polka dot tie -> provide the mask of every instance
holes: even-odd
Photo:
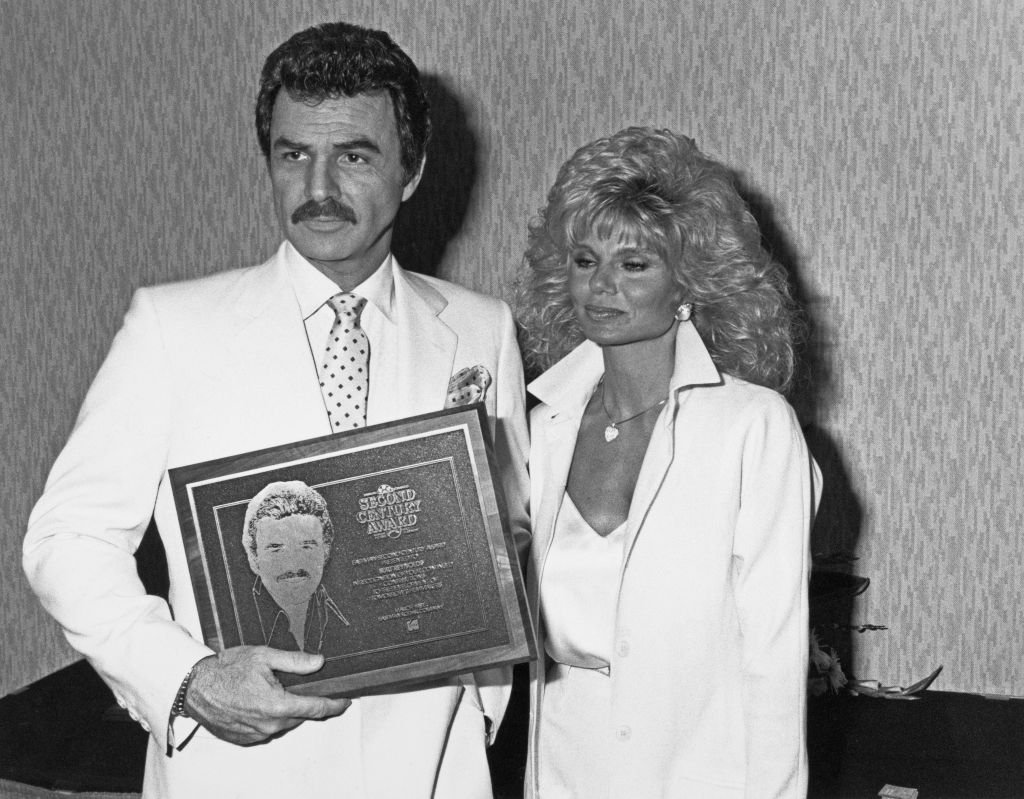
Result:
[[[329,334],[325,350],[318,366],[321,389],[333,431],[340,431],[365,426],[368,388],[369,341],[359,322],[360,315],[366,303],[366,299],[350,293],[343,292],[331,297],[326,304],[335,311],[336,318]]]

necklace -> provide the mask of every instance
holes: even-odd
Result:
[[[620,431],[617,426],[624,424],[640,417],[652,410],[661,406],[667,401],[667,397],[633,415],[618,421],[613,420],[607,409],[605,402],[605,393],[603,381],[602,380],[601,389],[602,393],[601,398],[601,407],[609,423],[604,430],[604,437],[607,444],[618,438]]]

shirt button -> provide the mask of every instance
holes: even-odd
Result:
[[[629,655],[630,650],[630,646],[628,640],[620,640],[617,645],[616,652],[619,657],[625,657]]]
[[[616,739],[621,742],[628,742],[631,738],[632,733],[631,728],[627,725],[623,725],[616,729],[615,734]]]

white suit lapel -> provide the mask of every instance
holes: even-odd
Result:
[[[425,280],[414,274],[406,272],[396,265],[394,269],[395,321],[398,328],[397,347],[398,368],[396,385],[374,412],[375,419],[382,421],[442,410],[453,369],[459,336],[439,317],[447,305],[447,300]]]
[[[224,305],[231,312],[225,313],[223,323],[230,326],[224,337],[231,343],[225,348],[225,361],[218,365],[217,379],[226,384],[236,386],[240,395],[234,412],[242,417],[241,424],[232,423],[231,428],[246,428],[250,429],[249,449],[330,434],[330,425],[319,389],[313,357],[310,351],[304,324],[283,259],[279,254],[243,277],[225,297]]]
[[[630,553],[647,515],[663,484],[676,453],[675,425],[687,399],[686,389],[698,385],[718,385],[722,379],[693,324],[687,322],[680,324],[677,332],[674,369],[670,383],[669,400],[658,417],[637,481],[629,511],[625,547],[626,556],[623,562],[623,572],[628,562]]]
[[[533,546],[537,548],[538,553],[545,554],[553,532],[555,519],[565,491],[581,419],[580,415],[549,410],[543,422],[534,429],[533,435],[544,438],[544,451],[546,455],[544,462],[533,466],[533,473],[544,480],[544,491],[540,492],[539,505],[534,514],[537,524],[533,531]]]
[[[531,494],[536,504],[531,516],[535,520],[532,545],[537,553],[545,554],[553,532],[553,527],[565,490],[580,425],[587,403],[603,373],[603,360],[600,348],[587,340],[531,383],[527,389],[545,404],[532,432],[536,444],[532,451],[545,453],[543,463],[531,465],[531,474],[540,484],[534,484]]]

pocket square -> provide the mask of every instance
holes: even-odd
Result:
[[[447,409],[484,401],[487,390],[492,381],[491,375],[481,363],[471,367],[465,367],[454,374],[450,381],[444,408]]]

